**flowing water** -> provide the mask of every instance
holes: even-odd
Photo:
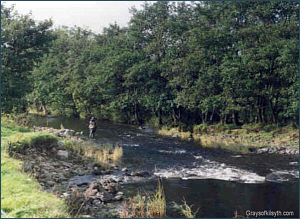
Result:
[[[193,205],[193,209],[200,208],[196,217],[233,217],[234,211],[246,217],[246,210],[255,211],[294,211],[293,217],[299,217],[299,174],[298,157],[271,154],[257,155],[236,155],[226,152],[201,147],[175,138],[158,136],[157,129],[148,126],[141,130],[137,126],[106,122],[100,122],[96,134],[96,142],[103,144],[107,143],[123,145],[123,163],[131,170],[145,171],[163,178],[163,185],[168,205],[168,217],[181,217],[171,208],[173,200],[179,204],[184,196],[188,204]],[[88,136],[87,122],[76,118],[52,117],[43,117],[37,116],[35,120],[35,126],[47,126],[55,128],[62,127],[72,129],[79,132],[83,131]],[[140,191],[154,191],[157,185],[157,180],[153,179],[125,185],[125,195],[133,195]],[[265,176],[275,171],[283,173],[287,176],[279,183],[265,181]]]

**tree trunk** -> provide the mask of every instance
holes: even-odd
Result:
[[[276,119],[275,112],[274,107],[273,109],[271,98],[269,101],[269,105],[271,110],[272,122],[275,123],[276,123]]]
[[[214,107],[212,113],[210,117],[210,121],[213,122],[214,111]]]
[[[262,119],[261,108],[257,108],[257,123],[262,123]]]
[[[265,123],[265,119],[264,112],[265,111],[263,107],[261,107],[261,113],[262,123],[264,124]]]
[[[206,113],[205,116],[205,124],[207,121],[208,113]]]
[[[238,116],[238,112],[236,111],[235,110],[232,114],[233,123],[238,126],[240,125],[239,119]]]
[[[203,113],[201,113],[202,124],[205,124],[205,118]]]
[[[42,102],[40,108],[43,112],[45,116],[47,113],[46,107],[44,102]]]
[[[160,108],[158,112],[159,122],[160,127],[162,124],[162,111]]]
[[[134,111],[135,119],[136,123],[139,124],[138,111],[137,101],[135,101],[135,107]]]

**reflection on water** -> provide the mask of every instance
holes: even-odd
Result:
[[[167,178],[163,180],[165,193],[168,203],[168,215],[174,217],[180,216],[171,209],[172,201],[179,203],[184,196],[188,203],[194,205],[194,209],[201,207],[196,217],[233,217],[233,213],[236,209],[240,215],[245,215],[246,210],[258,211],[269,210],[294,211],[296,218],[299,214],[299,165],[294,165],[298,158],[291,156],[261,155],[233,155],[227,152],[219,151],[203,148],[172,138],[158,136],[155,129],[151,128],[139,129],[135,126],[100,121],[95,140],[99,143],[123,144],[124,154],[123,162],[130,170],[143,170]],[[49,126],[55,128],[63,126],[88,135],[87,122],[79,119],[59,117],[55,118],[36,117],[36,126]],[[134,195],[139,188],[147,191],[154,190],[157,184],[156,180],[147,182],[124,185],[124,193]],[[265,181],[265,176],[274,171],[283,171],[290,175],[290,181],[281,183],[271,183]]]

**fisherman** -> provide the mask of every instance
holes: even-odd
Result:
[[[89,132],[90,130],[89,138],[93,139],[94,137],[94,135],[96,131],[97,127],[97,123],[95,117],[92,117],[89,123]]]

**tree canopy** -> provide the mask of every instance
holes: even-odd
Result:
[[[1,110],[7,112],[14,108],[27,107],[27,102],[32,105],[41,106],[48,112],[54,112],[64,115],[85,117],[92,114],[104,119],[117,120],[129,123],[143,123],[154,120],[157,124],[188,125],[219,122],[239,124],[252,122],[263,123],[286,123],[292,121],[298,123],[299,111],[299,3],[295,1],[219,2],[214,1],[192,2],[173,2],[159,1],[152,4],[145,2],[141,10],[130,8],[132,16],[128,26],[122,28],[116,23],[105,28],[100,35],[79,27],[50,30],[51,20],[37,23],[28,16],[14,15],[13,9],[1,5],[1,37],[2,103]]]

